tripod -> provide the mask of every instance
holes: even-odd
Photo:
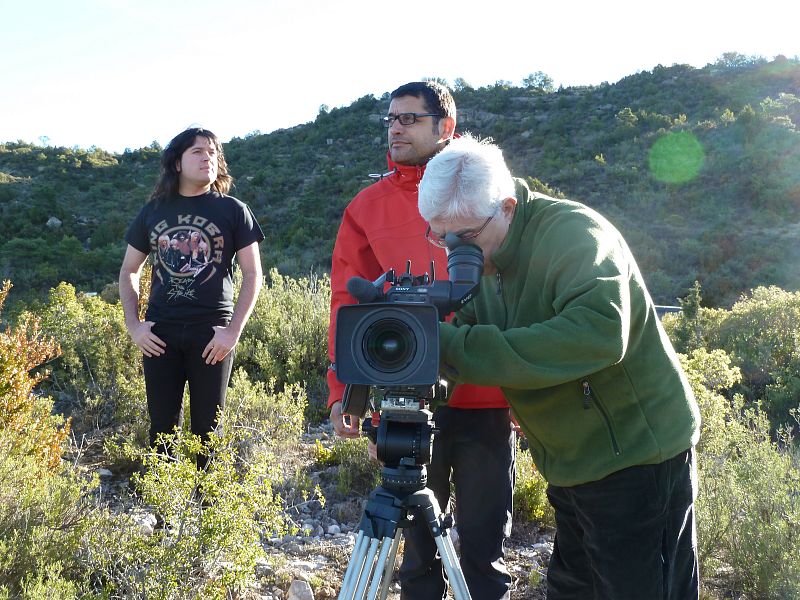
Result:
[[[426,478],[425,467],[411,464],[409,459],[402,459],[398,468],[384,467],[382,471],[382,484],[370,494],[359,527],[354,549],[345,574],[338,600],[383,600],[387,597],[403,527],[409,526],[409,512],[415,517],[424,519],[435,542],[456,600],[472,600],[447,529],[452,526],[452,519],[441,515],[439,505],[432,491],[425,486]]]

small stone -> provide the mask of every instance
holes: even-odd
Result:
[[[293,580],[289,589],[288,600],[314,600],[314,594],[308,582],[299,580]]]
[[[297,542],[293,541],[287,543],[283,546],[284,550],[289,553],[299,554],[301,551],[301,545]]]
[[[261,577],[265,577],[271,575],[273,571],[272,567],[268,560],[264,558],[257,558],[255,566],[255,572],[256,576]]]

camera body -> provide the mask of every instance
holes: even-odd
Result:
[[[397,277],[392,269],[373,282],[356,277],[347,282],[348,291],[358,300],[360,304],[340,306],[338,310],[335,341],[336,373],[340,383],[381,387],[408,386],[431,386],[438,381],[439,351],[438,322],[471,300],[478,290],[483,269],[483,256],[480,248],[452,236],[453,240],[448,253],[448,281],[431,281],[429,274],[413,276],[409,260],[405,273]],[[387,282],[390,287],[384,292]]]
[[[377,445],[378,457],[387,467],[421,465],[429,462],[434,427],[427,406],[439,387],[439,321],[471,300],[478,291],[483,270],[483,254],[479,247],[465,242],[451,233],[446,238],[448,249],[448,281],[431,281],[429,274],[412,275],[410,260],[406,266],[406,272],[398,277],[392,269],[373,282],[355,277],[346,283],[348,290],[360,303],[338,308],[335,340],[336,374],[339,381],[347,384],[342,413],[362,418],[372,409],[373,415],[380,411],[380,419],[365,420],[365,430]],[[371,404],[371,389],[380,400],[378,407]]]

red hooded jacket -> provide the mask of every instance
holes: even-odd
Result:
[[[389,158],[389,168],[395,171],[358,193],[345,210],[333,252],[331,275],[332,292],[329,335],[329,352],[331,363],[335,365],[334,346],[337,311],[340,305],[357,303],[346,289],[346,282],[355,275],[373,281],[393,267],[398,274],[405,272],[407,260],[411,260],[411,273],[418,274],[429,272],[431,261],[435,261],[435,280],[448,279],[446,251],[427,242],[424,234],[427,226],[418,211],[418,185],[424,172],[424,166],[407,166],[395,164]],[[509,406],[499,388],[461,384],[455,388],[448,403],[451,407],[466,408],[503,408]],[[329,368],[327,378],[330,393],[328,406],[342,399],[345,385],[338,381],[333,370]]]

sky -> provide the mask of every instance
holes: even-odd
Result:
[[[225,141],[257,131],[264,133],[313,121],[323,105],[340,108],[369,93],[378,97],[401,84],[425,78],[462,79],[475,88],[503,80],[518,85],[531,73],[543,71],[559,86],[612,84],[624,77],[662,65],[687,64],[700,68],[729,52],[767,58],[800,56],[800,1],[762,0],[756,3],[710,0],[672,0],[666,3],[643,0],[437,0],[403,3],[369,0],[0,0],[0,143],[19,140],[44,145],[90,148],[94,146],[113,152],[165,143],[188,126],[203,126]]]

